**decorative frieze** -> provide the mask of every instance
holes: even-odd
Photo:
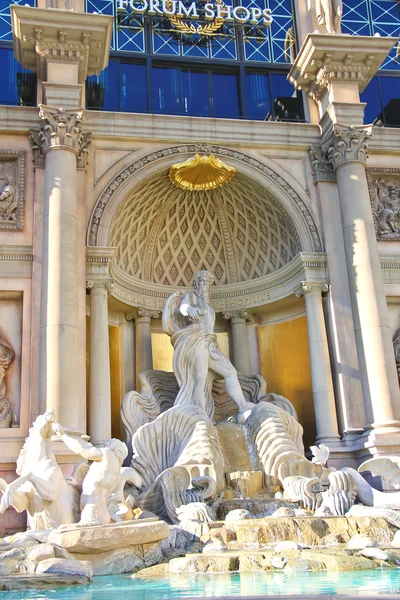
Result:
[[[332,166],[335,170],[345,163],[354,161],[366,163],[367,155],[367,143],[371,135],[372,127],[354,127],[356,126],[344,127],[339,125],[335,125],[331,138],[325,147],[326,155]]]
[[[0,150],[0,230],[22,230],[24,225],[25,191],[25,152],[6,150]]]
[[[367,174],[370,197],[374,219],[377,240],[394,241],[400,240],[400,169],[368,169]]]
[[[39,116],[42,122],[40,130],[30,130],[30,137],[34,158],[34,162],[36,166],[44,166],[45,156],[47,151],[58,148],[71,150],[77,155],[77,167],[85,168],[87,163],[88,147],[91,141],[91,133],[82,131],[81,124],[83,117],[83,110],[73,111],[66,111],[62,108],[56,108],[40,105]]]

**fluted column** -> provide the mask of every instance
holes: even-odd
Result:
[[[296,296],[304,296],[306,307],[310,358],[314,409],[316,421],[317,443],[323,443],[329,445],[336,443],[340,440],[338,429],[334,394],[327,337],[321,296],[321,292],[327,292],[329,288],[328,284],[317,282],[302,282],[300,289],[296,292]]]
[[[68,431],[80,433],[86,432],[79,399],[79,371],[78,298],[77,189],[77,163],[90,140],[90,136],[83,134],[80,123],[83,117],[82,111],[68,112],[41,105],[39,114],[42,122],[40,131],[31,132],[36,159],[45,161],[42,264],[41,285],[39,395],[42,409],[54,408],[57,418]]]
[[[400,396],[391,335],[387,306],[370,201],[365,167],[367,155],[367,141],[370,135],[370,128],[360,127],[351,127],[347,128],[336,126],[327,146],[327,155],[336,172],[341,212],[347,266],[355,320],[355,331],[357,344],[360,354],[364,357],[370,394],[371,407],[367,407],[367,418],[374,429],[400,425]]]
[[[246,310],[233,311],[235,312],[224,313],[224,317],[230,320],[231,324],[231,333],[232,363],[238,372],[248,375],[250,374],[250,364],[249,347],[247,331],[246,319],[248,315]]]
[[[89,280],[86,285],[90,291],[90,338],[89,371],[89,399],[88,414],[89,418],[88,429],[92,443],[102,443],[111,437],[111,398],[110,375],[109,340],[108,321],[108,296],[112,289],[113,281],[97,281]]]
[[[136,390],[139,386],[139,382],[138,378],[140,373],[153,368],[153,361],[151,339],[151,318],[158,318],[160,313],[155,311],[139,308],[138,311],[138,315],[135,319],[135,345],[136,367]]]

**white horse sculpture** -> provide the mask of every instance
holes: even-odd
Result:
[[[80,515],[79,511],[80,483],[73,478],[66,479],[57,463],[51,444],[51,438],[53,434],[54,411],[50,409],[36,419],[29,431],[28,436],[18,458],[16,472],[20,477],[9,484],[4,480],[0,478],[0,490],[3,494],[0,505],[0,514],[12,505],[17,512],[27,511],[29,528],[33,530],[51,529],[60,525],[77,522]]]

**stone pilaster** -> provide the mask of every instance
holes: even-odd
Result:
[[[355,331],[358,350],[365,363],[370,398],[370,402],[366,408],[368,423],[375,429],[400,426],[400,396],[393,350],[387,306],[368,188],[365,166],[367,155],[367,141],[371,134],[370,128],[352,127],[335,127],[331,137],[326,146],[326,153],[336,173],[341,212],[344,242],[355,324]]]
[[[79,346],[78,276],[77,209],[77,161],[89,142],[89,137],[83,134],[80,125],[82,117],[81,111],[69,113],[41,105],[39,115],[42,122],[40,129],[31,136],[37,155],[42,155],[45,163],[41,292],[40,332],[40,363],[39,390],[42,407],[55,409],[58,420],[69,430],[83,433],[85,429],[85,411],[80,402],[78,374],[80,357]]]
[[[153,362],[151,338],[151,318],[155,319],[161,316],[159,312],[150,310],[143,308],[139,308],[135,320],[135,345],[136,367],[136,389],[138,389],[139,383],[139,374],[153,368]]]
[[[325,444],[329,446],[338,444],[340,437],[338,431],[336,411],[327,338],[321,294],[329,290],[328,284],[317,282],[302,282],[301,286],[295,294],[299,297],[304,296],[305,300],[307,317],[309,347],[311,368],[313,396],[317,435],[316,442]]]
[[[108,296],[111,292],[113,287],[113,280],[102,281],[94,280],[87,280],[87,287],[90,291],[90,342],[89,365],[89,400],[88,413],[89,419],[88,428],[89,434],[93,443],[102,443],[111,437],[111,398],[109,344],[108,319]]]
[[[231,333],[232,363],[238,372],[246,375],[250,375],[250,364],[249,347],[247,331],[247,324],[248,314],[246,310],[240,310],[227,313],[224,313],[224,317],[230,320],[231,324]]]

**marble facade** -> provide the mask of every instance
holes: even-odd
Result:
[[[10,482],[15,476],[15,461],[36,416],[52,408],[70,436],[88,433],[95,445],[111,438],[113,406],[135,385],[139,390],[139,373],[153,368],[152,332],[162,332],[160,317],[166,298],[178,288],[189,287],[195,271],[205,267],[216,275],[210,298],[217,315],[216,332],[230,332],[230,357],[235,367],[246,376],[261,370],[266,361],[261,329],[307,317],[309,366],[303,411],[315,414],[315,440],[330,446],[331,465],[356,464],[371,456],[400,453],[400,394],[393,342],[400,328],[400,222],[399,129],[364,127],[360,94],[395,42],[390,38],[353,38],[322,32],[315,35],[315,13],[302,14],[297,27],[303,44],[289,75],[294,86],[302,91],[310,123],[252,122],[158,115],[82,111],[85,79],[106,67],[111,31],[110,17],[79,13],[84,8],[76,1],[75,11],[21,7],[12,8],[15,56],[26,67],[37,71],[39,108],[0,106],[0,328],[16,354],[4,377],[12,411],[17,417],[11,428],[0,428],[0,475]],[[214,154],[238,171],[230,183],[216,191],[197,195],[171,187],[167,175],[169,167],[196,154]],[[54,440],[54,452],[66,473],[77,460],[63,441]],[[118,375],[110,367],[110,328],[115,328],[119,346]],[[281,347],[282,379],[292,372]],[[42,23],[40,41],[33,32],[36,22]],[[8,510],[2,518],[10,523],[15,517]],[[112,394],[112,382],[118,379],[120,389]],[[329,53],[330,69],[323,68]],[[63,50],[63,61],[54,49]]]

